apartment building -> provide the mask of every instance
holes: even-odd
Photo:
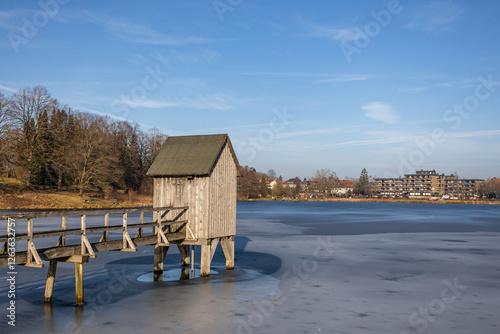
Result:
[[[460,198],[476,196],[478,188],[486,181],[479,179],[460,179],[454,175],[439,174],[434,170],[420,170],[413,174],[405,174],[404,177],[394,178],[374,178],[374,186],[375,194],[380,196],[401,197],[427,197],[448,195],[451,197],[458,197]]]

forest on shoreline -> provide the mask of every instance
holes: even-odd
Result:
[[[21,89],[9,97],[0,94],[0,178],[18,180],[26,190],[38,190],[77,191],[81,196],[85,193],[100,193],[105,197],[115,196],[115,191],[133,192],[143,194],[151,193],[152,180],[146,177],[146,173],[167,137],[157,129],[152,129],[146,132],[142,131],[137,124],[97,114],[81,112],[59,102],[42,86]]]

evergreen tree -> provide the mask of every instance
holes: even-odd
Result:
[[[266,181],[266,175],[264,174],[262,174],[260,182],[260,195],[264,198],[266,198],[268,195],[268,189]]]
[[[368,174],[365,168],[363,168],[363,169],[360,176],[355,188],[354,193],[358,195],[365,195],[366,193],[366,189],[369,184],[369,179]]]
[[[32,183],[36,185],[51,185],[50,167],[51,151],[51,139],[49,127],[49,119],[47,110],[42,110],[38,118],[36,129],[36,138],[34,143],[33,156],[32,158],[33,162],[31,166]]]

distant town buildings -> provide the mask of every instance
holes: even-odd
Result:
[[[405,174],[404,177],[394,178],[373,178],[373,189],[374,195],[394,197],[440,197],[444,196],[448,197],[469,198],[478,196],[478,190],[485,182],[485,180],[479,179],[460,179],[455,175],[438,174],[435,170],[420,170],[413,174]]]
[[[266,185],[271,194],[275,190],[279,182],[280,182],[284,189],[290,189],[295,196],[300,198],[335,197],[335,196],[340,197],[350,196],[352,194],[354,187],[354,182],[347,180],[338,180],[338,179],[327,184],[320,184],[321,182],[314,180],[306,180],[308,179],[301,180],[297,178],[293,178],[285,181],[281,181],[276,178],[271,179],[266,179]]]

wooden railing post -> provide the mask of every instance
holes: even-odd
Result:
[[[85,242],[86,234],[86,215],[81,215],[81,253],[82,255],[86,254],[86,246]]]
[[[43,268],[44,266],[34,245],[33,240],[33,220],[34,219],[30,218],[27,221],[27,234],[28,238],[27,243],[27,262],[25,266]],[[33,258],[35,261],[35,263],[33,263]]]
[[[128,235],[127,224],[127,213],[123,213],[123,228],[122,247],[122,251],[137,251],[136,247],[129,234]],[[126,247],[130,245],[130,248]]]
[[[142,210],[140,213],[140,224],[143,224],[144,220],[144,213]],[[140,237],[143,237],[143,228],[139,228],[137,233],[138,235],[136,236]]]
[[[56,246],[65,246],[66,244],[66,237],[65,235],[61,235],[59,238],[58,242],[57,242]],[[62,230],[66,230],[67,226],[67,216],[62,216],[61,227]]]
[[[157,226],[156,228],[157,242],[156,246],[170,246],[170,243],[167,238],[163,230],[162,225],[162,218],[161,211],[157,211],[156,215],[157,217]]]
[[[102,242],[109,241],[108,236],[109,238],[109,231],[107,230],[105,230],[99,241],[100,242]],[[104,220],[104,227],[108,227],[109,225],[109,213],[105,213]]]
[[[127,231],[127,214],[125,213],[123,213],[123,229],[122,246],[122,250],[125,250],[127,247],[127,242],[126,235],[128,234]]]
[[[91,257],[91,258],[95,258],[96,256],[88,239],[86,235],[86,215],[84,214],[82,215],[81,216],[81,254],[82,256],[87,255]]]

